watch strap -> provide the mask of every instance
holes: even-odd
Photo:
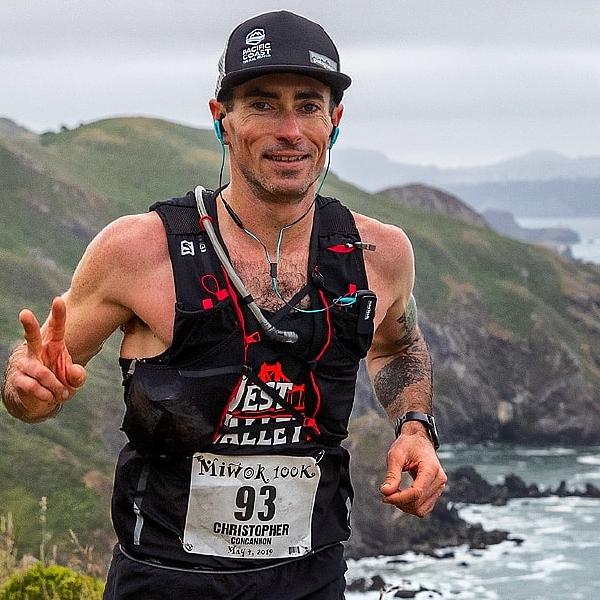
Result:
[[[407,422],[412,421],[417,421],[423,423],[433,444],[435,450],[439,449],[439,439],[436,424],[433,415],[417,411],[408,411],[394,421],[394,429],[397,438],[400,435],[402,426]]]

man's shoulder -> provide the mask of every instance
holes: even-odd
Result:
[[[111,222],[99,233],[99,237],[104,238],[105,243],[118,243],[124,241],[134,241],[137,239],[145,239],[147,243],[150,233],[162,227],[160,218],[154,211],[144,213],[125,215],[118,218]]]
[[[376,254],[384,259],[389,258],[396,260],[399,254],[408,252],[412,254],[412,247],[409,238],[402,228],[392,224],[384,223],[375,218],[351,210],[353,216],[362,241],[373,244],[377,246]]]
[[[399,226],[388,223],[383,223],[377,219],[356,212],[352,212],[361,240],[365,243],[375,245],[375,252],[364,252],[365,262],[371,275],[378,281],[403,281],[408,275],[411,279],[414,271],[414,258],[412,245],[405,232]]]
[[[102,229],[90,245],[89,250],[99,253],[123,258],[127,264],[135,265],[145,261],[153,261],[166,255],[167,247],[165,229],[162,218],[156,210],[166,206],[195,208],[195,201],[193,192],[189,192],[185,195],[162,200],[154,203],[149,207],[148,212],[121,216]]]
[[[154,261],[164,254],[166,246],[164,230],[160,217],[154,212],[126,215],[111,222],[99,232],[90,245],[87,254],[91,253],[113,264],[126,265],[139,266],[143,263]]]

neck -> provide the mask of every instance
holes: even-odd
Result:
[[[297,242],[310,237],[314,212],[313,203],[315,198],[316,184],[311,185],[308,191],[302,197],[289,197],[283,196],[273,197],[257,195],[245,181],[240,182],[233,177],[231,183],[222,193],[224,199],[241,221],[244,227],[253,233],[270,249],[274,248],[281,229],[293,223],[291,227],[285,231],[285,243]],[[227,212],[223,205],[219,202],[219,217],[220,227],[229,230],[233,227],[239,230],[238,226]]]

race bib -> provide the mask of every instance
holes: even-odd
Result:
[[[188,507],[183,541],[185,551],[192,553],[235,558],[286,558],[306,555],[311,549],[311,526],[314,503],[321,472],[314,457],[266,456],[229,456],[206,453],[197,453],[193,456]]]

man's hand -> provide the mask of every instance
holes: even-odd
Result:
[[[8,409],[16,416],[32,422],[39,421],[54,414],[59,406],[65,402],[84,384],[87,375],[84,367],[73,363],[65,342],[66,305],[62,298],[58,297],[53,300],[50,316],[43,332],[34,314],[27,309],[21,311],[19,318],[24,330],[25,344],[14,352],[11,357],[7,371],[7,395],[12,397],[4,399]]]
[[[443,492],[447,479],[435,452],[433,446],[426,433],[419,424],[408,423],[403,426],[403,432],[391,446],[387,456],[387,474],[384,482],[380,487],[384,503],[392,504],[403,511],[421,517],[427,515],[433,508],[437,499]],[[402,474],[407,470],[413,479],[412,485],[404,489],[400,489]],[[414,428],[405,431],[410,425]]]

